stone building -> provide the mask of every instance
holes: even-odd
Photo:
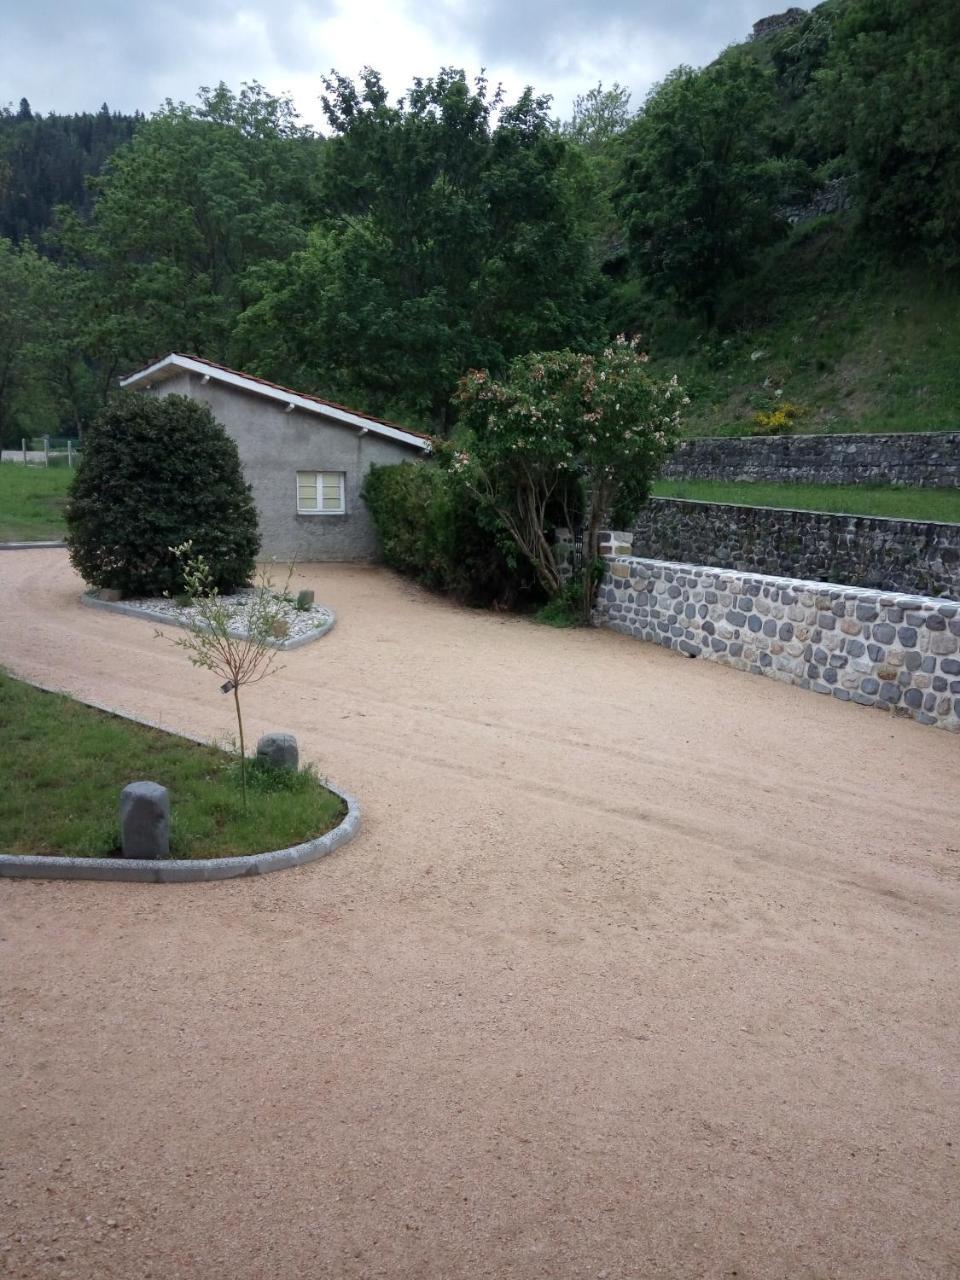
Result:
[[[121,386],[159,396],[178,394],[206,403],[238,447],[246,479],[250,483],[258,511],[264,556],[303,562],[367,560],[376,554],[377,542],[373,522],[361,496],[362,481],[372,465],[391,465],[423,457],[430,451],[429,438],[415,431],[196,357],[174,353],[121,380]]]

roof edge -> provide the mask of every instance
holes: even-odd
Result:
[[[289,389],[201,358],[174,352],[119,380],[121,388],[135,388],[161,376],[165,370],[177,369],[194,373],[285,404],[290,407],[322,415],[364,432],[369,431],[428,453],[432,449],[429,437],[316,397],[295,392]]]

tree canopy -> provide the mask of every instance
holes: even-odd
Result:
[[[777,257],[777,241],[791,235],[786,212],[828,181],[840,177],[853,208],[843,213],[844,252],[852,265],[923,261],[940,272],[960,267],[960,10],[954,0],[829,0],[782,30],[727,50],[705,68],[678,67],[635,110],[626,86],[598,84],[578,96],[566,121],[531,87],[510,103],[499,89],[447,66],[394,99],[376,70],[324,79],[324,134],[302,126],[289,100],[255,85],[201,89],[195,105],[167,102],[148,119],[101,110],[76,116],[43,115],[27,100],[0,110],[0,343],[7,372],[0,394],[0,432],[79,428],[97,412],[123,372],[173,348],[192,352],[446,433],[460,411],[450,398],[466,368],[487,368],[495,378],[525,352],[568,348],[597,353],[617,331],[684,334],[688,325],[734,324],[738,305]]]
[[[630,127],[623,141],[624,171],[618,195],[633,254],[644,279],[656,294],[699,306],[711,316],[720,291],[747,271],[760,249],[785,232],[776,210],[786,183],[788,164],[772,153],[774,90],[772,75],[746,57],[728,57],[702,72],[681,66],[651,92],[640,115]]]
[[[866,227],[893,246],[918,245],[940,265],[960,264],[960,76],[956,70],[960,51],[960,7],[952,0],[926,0],[922,5],[906,0],[856,0],[837,15],[828,52],[816,76],[815,125],[829,150],[845,157],[849,171],[855,175],[859,209]]]
[[[578,196],[578,185],[587,179],[574,147],[549,126],[548,100],[528,91],[510,106],[481,79],[471,85],[462,70],[444,69],[434,78],[416,81],[406,96],[393,105],[378,73],[368,70],[359,84],[338,75],[326,80],[324,109],[332,137],[325,147],[322,180],[324,213],[302,249],[260,273],[261,297],[240,319],[237,345],[244,362],[308,385],[322,375],[343,396],[363,397],[365,404],[421,417],[441,426],[448,421],[450,397],[464,368],[479,363],[499,368],[517,352],[589,340],[598,332],[597,279]]]
[[[226,359],[236,318],[253,296],[248,281],[250,271],[267,260],[284,259],[305,241],[306,229],[315,211],[315,181],[319,147],[308,131],[299,126],[291,104],[252,83],[236,95],[225,86],[201,90],[199,106],[170,102],[141,125],[131,143],[117,151],[95,186],[97,197],[91,220],[64,213],[59,237],[72,262],[81,266],[96,280],[95,295],[83,299],[91,346],[100,360],[130,364],[177,347],[216,359]]]

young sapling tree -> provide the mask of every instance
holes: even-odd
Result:
[[[266,571],[261,571],[254,589],[242,606],[230,605],[218,591],[205,556],[194,554],[191,541],[187,541],[171,549],[180,563],[184,590],[191,612],[185,623],[186,634],[177,637],[171,642],[185,651],[193,665],[210,671],[222,681],[221,692],[232,694],[237,722],[243,805],[247,810],[247,785],[245,739],[240,694],[241,689],[259,682],[278,671],[276,639],[286,634],[285,597],[294,568],[291,564],[283,590],[277,591]]]

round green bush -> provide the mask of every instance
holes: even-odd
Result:
[[[256,512],[249,486],[244,481],[237,447],[206,405],[176,394],[161,399],[130,391],[112,402],[88,431],[66,509],[69,553],[73,565],[89,585],[117,589],[125,595],[176,594],[184,589],[179,564],[170,548],[192,539],[194,553],[205,556],[218,589],[226,593],[247,582],[253,573],[259,538]]]

